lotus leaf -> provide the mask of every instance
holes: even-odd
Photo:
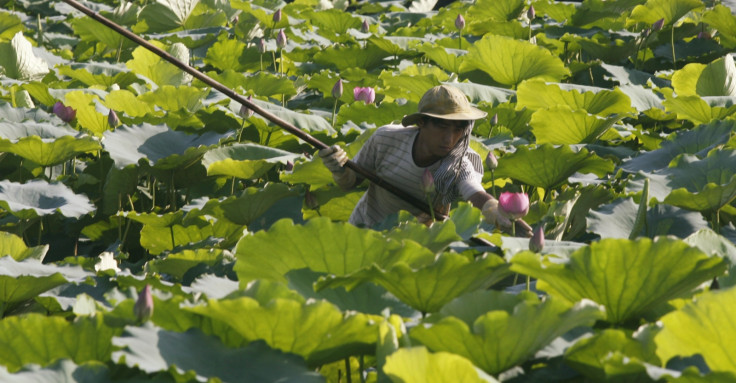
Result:
[[[113,339],[113,344],[124,349],[113,353],[113,360],[124,358],[125,364],[139,368],[149,373],[154,373],[168,370],[172,365],[181,373],[194,370],[198,379],[219,379],[226,381],[256,380],[260,382],[278,382],[288,380],[297,380],[301,382],[319,382],[323,381],[318,373],[308,371],[301,358],[271,349],[261,342],[254,342],[243,348],[232,349],[227,347],[215,338],[207,336],[195,328],[183,333],[169,331],[150,325],[140,327],[126,326],[123,334]],[[194,354],[191,350],[198,350]]]
[[[155,259],[148,264],[150,270],[158,273],[170,275],[180,281],[184,278],[185,274],[195,267],[209,266],[213,266],[223,261],[223,250],[219,249],[197,249],[195,250],[182,250],[184,251],[168,254],[164,259]]]
[[[412,241],[401,242],[387,239],[379,233],[368,229],[361,229],[346,223],[334,223],[325,218],[310,219],[305,225],[295,225],[289,220],[281,220],[272,225],[270,229],[246,235],[238,242],[235,253],[237,260],[234,267],[242,286],[255,279],[269,279],[286,282],[284,275],[287,271],[307,268],[315,271],[339,275],[344,275],[357,271],[374,263],[386,267],[399,261],[410,262],[435,258],[433,253]]]
[[[524,0],[503,0],[499,1],[487,0],[481,0],[472,5],[468,10],[468,17],[471,21],[475,20],[482,23],[509,21],[515,19],[522,11],[525,5]]]
[[[708,223],[703,219],[701,214],[666,205],[657,205],[647,209],[646,213],[645,224],[641,229],[635,233],[636,236],[643,235],[650,238],[662,235],[672,235],[682,238],[689,236],[697,231],[708,227]],[[631,198],[617,200],[610,204],[602,206],[598,209],[590,211],[587,218],[589,231],[597,234],[602,238],[628,238],[634,229],[635,218],[637,218],[637,210],[640,206]]]
[[[21,32],[24,28],[21,19],[16,15],[10,13],[2,12],[0,15],[0,39],[5,40],[11,40],[15,36],[17,32]]]
[[[23,239],[11,233],[5,232],[0,232],[0,257],[11,256],[14,260],[19,261],[30,258],[31,259],[36,259],[42,261],[49,248],[49,245],[41,245],[33,247],[27,247]]]
[[[106,89],[116,84],[120,87],[124,88],[134,83],[141,82],[136,75],[129,71],[122,65],[118,64],[96,63],[88,64],[72,64],[68,66],[62,66],[58,67],[59,73],[79,81],[90,87],[95,86],[101,86]],[[97,29],[104,30],[104,28],[95,28]],[[87,19],[77,19],[80,20],[89,20]]]
[[[636,6],[631,12],[629,23],[643,23],[646,25],[651,25],[663,18],[666,26],[674,24],[687,14],[692,11],[702,8],[703,6],[702,2],[697,0],[648,0],[645,4]]]
[[[731,8],[724,4],[716,4],[713,8],[706,10],[703,14],[703,22],[719,31],[722,31],[721,44],[728,49],[732,49],[736,44],[736,35],[732,32],[736,26],[736,20],[731,12]]]
[[[498,382],[495,379],[480,371],[467,359],[451,353],[443,352],[431,353],[424,347],[403,348],[388,356],[383,370],[394,383],[438,383],[450,381],[475,382]]]
[[[679,97],[670,98],[663,102],[667,112],[675,112],[679,118],[687,119],[697,124],[706,124],[723,119],[736,113],[736,106],[732,105],[726,108],[717,106],[712,106],[708,104],[705,99],[698,96],[677,96]]]
[[[343,359],[347,355],[354,355],[373,352],[377,339],[377,326],[370,317],[359,313],[344,314],[333,305],[324,301],[317,301],[302,303],[289,299],[277,298],[264,305],[251,298],[243,297],[229,300],[209,300],[207,305],[184,308],[186,310],[227,323],[247,340],[251,342],[259,340],[265,341],[271,348],[300,355],[307,361],[308,366],[315,366]]]
[[[499,166],[494,174],[498,178],[508,177],[522,182],[529,185],[546,189],[554,188],[566,181],[568,177],[577,172],[582,173],[592,173],[601,177],[608,173],[613,171],[613,163],[583,149],[576,151],[567,146],[561,146],[556,148],[550,144],[544,144],[536,147],[528,146],[519,147],[516,152],[506,155],[499,159]]]
[[[65,95],[65,105],[76,110],[76,120],[81,127],[87,130],[96,136],[101,136],[107,130],[111,129],[107,120],[107,116],[97,111],[96,105],[99,101],[98,95],[87,93],[80,91],[71,91]]]
[[[702,229],[684,239],[691,245],[698,248],[707,254],[716,254],[728,259],[730,264],[729,273],[718,278],[719,284],[722,287],[732,286],[736,284],[736,247],[733,242],[709,229]]]
[[[205,153],[202,160],[202,164],[207,168],[208,175],[221,175],[246,179],[256,179],[260,177],[278,163],[284,164],[288,161],[293,161],[300,156],[282,150],[249,143],[245,143],[212,149]]]
[[[732,55],[727,55],[708,64],[702,64],[692,63],[677,71],[672,78],[672,85],[676,93],[680,96],[688,96],[695,95],[703,97],[708,96],[736,96],[736,67]],[[689,0],[699,4],[700,2],[696,0]]]
[[[18,31],[9,43],[5,42],[0,43],[0,74],[14,79],[23,80],[29,80],[39,78],[50,72],[46,61],[36,56],[34,52],[31,44],[25,37],[21,31]]]
[[[25,122],[21,123],[9,122],[0,122],[0,134],[6,138],[0,138],[0,152],[14,153],[41,166],[51,166],[60,164],[81,154],[100,150],[101,146],[98,140],[75,131],[69,131],[65,128],[56,126],[46,123],[37,123]],[[20,136],[27,133],[27,136]]]
[[[182,85],[189,82],[190,76],[159,56],[149,51],[141,46],[138,46],[132,53],[133,58],[126,62],[126,67],[136,74],[141,75],[149,79],[154,83],[160,86],[167,85]],[[162,43],[155,40],[150,43],[160,49],[167,50],[167,47]],[[192,0],[182,0],[185,1],[194,1]],[[183,61],[188,62],[188,60]]]
[[[527,360],[559,336],[577,327],[590,325],[603,316],[602,310],[588,300],[572,306],[559,299],[549,298],[541,302],[536,298],[525,295],[515,297],[516,303],[510,307],[499,307],[480,315],[470,324],[454,316],[443,316],[411,329],[410,336],[434,352],[450,352],[466,358],[489,374],[496,375]]]
[[[592,114],[587,113],[583,110],[575,110],[565,106],[557,106],[546,109],[535,111],[529,124],[532,126],[532,133],[535,135],[537,144],[544,144],[549,143],[557,145],[582,144],[593,143],[596,141],[624,116],[613,115],[607,118],[603,118]]]
[[[559,298],[572,302],[587,298],[606,307],[607,321],[618,324],[640,319],[648,310],[671,299],[686,295],[702,283],[722,274],[727,266],[727,261],[717,256],[710,256],[680,240],[670,237],[660,237],[654,240],[642,238],[636,240],[620,239],[604,239],[575,251],[566,262],[559,263],[547,257],[544,261],[537,255],[530,252],[518,253],[511,261],[511,270],[538,279],[537,288]]]
[[[79,218],[96,210],[85,195],[77,194],[62,183],[49,183],[40,179],[36,179],[23,184],[4,180],[0,180],[0,206],[17,217],[23,219],[30,219],[42,216],[54,214],[58,211],[62,216]]]
[[[509,275],[508,264],[501,258],[493,254],[486,254],[471,260],[467,256],[446,252],[437,257],[432,263],[415,266],[402,262],[393,263],[390,267],[384,268],[374,265],[344,276],[333,276],[320,280],[316,285],[316,289],[320,290],[344,285],[349,289],[361,283],[370,282],[380,285],[411,307],[424,313],[436,312],[448,302],[464,293],[480,289],[486,289]]]
[[[319,51],[313,57],[315,62],[329,68],[334,68],[341,71],[352,68],[362,68],[368,70],[374,69],[390,54],[377,47],[373,44],[362,47],[352,45],[348,47],[340,48],[330,47]]]
[[[730,303],[736,298],[736,288],[732,287],[721,291],[707,292],[685,306],[662,317],[661,321],[663,329],[654,338],[657,348],[657,354],[664,363],[677,356],[690,356],[696,354],[701,354],[711,371],[715,371],[736,373],[736,365],[729,347],[736,342],[736,326],[734,308]]]
[[[42,314],[30,313],[23,316],[12,316],[3,319],[0,324],[0,363],[13,373],[28,363],[47,365],[59,359],[70,359],[77,363],[81,363],[89,361],[109,361],[113,347],[111,341],[115,330],[105,325],[101,316],[93,318],[79,318],[72,323],[59,316],[46,316]]]
[[[669,168],[664,172],[669,180],[669,184],[674,190],[667,197],[664,202],[686,209],[708,213],[716,211],[729,204],[736,196],[736,151],[714,149],[709,152],[707,157],[701,160],[692,155],[682,155],[672,161]]]
[[[93,362],[77,365],[69,359],[61,359],[43,368],[37,365],[27,365],[14,373],[10,373],[6,367],[0,365],[0,380],[9,383],[23,383],[32,381],[37,383],[70,382],[90,382],[110,381],[112,380],[110,372],[108,368],[100,363]]]
[[[249,225],[262,216],[268,209],[287,198],[299,195],[296,190],[290,188],[284,184],[274,183],[269,184],[262,188],[251,187],[247,188],[238,196],[229,197],[221,201],[212,200],[208,201],[202,209],[202,214],[211,215],[215,217],[225,219],[237,225]]]
[[[561,60],[543,48],[525,41],[521,41],[495,35],[488,35],[475,42],[469,49],[465,62],[470,68],[483,70],[499,83],[513,87],[517,86],[525,80],[536,79],[558,82],[570,73]]]
[[[517,110],[525,107],[535,110],[549,108],[562,105],[568,106],[574,110],[583,110],[590,114],[606,117],[612,114],[624,114],[632,112],[631,101],[628,95],[619,89],[611,90],[600,88],[577,86],[567,86],[563,84],[552,84],[539,81],[526,81],[519,85],[517,92]]]

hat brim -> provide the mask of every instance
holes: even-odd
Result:
[[[470,111],[457,113],[447,114],[421,113],[416,113],[405,116],[401,121],[402,125],[406,127],[414,125],[419,121],[425,116],[448,120],[476,120],[484,118],[487,116],[487,113],[473,107]]]

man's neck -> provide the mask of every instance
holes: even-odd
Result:
[[[432,155],[426,146],[423,142],[422,138],[422,129],[418,129],[418,132],[414,139],[412,147],[412,158],[415,164],[419,167],[426,167],[431,165],[442,158]]]

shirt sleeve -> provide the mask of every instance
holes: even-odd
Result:
[[[463,159],[463,175],[458,184],[458,190],[461,196],[464,200],[468,200],[473,195],[478,192],[484,192],[485,190],[482,185],[482,165],[480,165],[480,157],[474,152],[471,151],[467,157]]]

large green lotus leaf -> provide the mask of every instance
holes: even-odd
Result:
[[[144,7],[141,11],[140,16],[140,26],[135,31],[152,33],[169,31],[183,28],[188,19],[192,14],[195,8],[200,2],[199,0],[157,0],[157,1]]]
[[[288,98],[297,94],[294,82],[287,77],[260,71],[254,74],[242,74],[231,69],[227,69],[221,73],[210,73],[211,77],[232,88],[236,89],[241,86],[246,93],[253,94],[263,97],[272,97],[280,99],[282,95]]]
[[[103,25],[99,22],[91,18],[85,17],[81,17],[72,19],[71,25],[74,31],[75,35],[79,37],[82,41],[100,43],[105,44],[108,51],[117,50],[122,44],[122,49],[128,50],[133,48],[134,44],[116,31]]]
[[[414,241],[436,253],[443,251],[449,245],[453,242],[460,241],[463,239],[457,234],[453,219],[440,222],[436,222],[429,228],[424,224],[416,222],[408,222],[402,223],[385,234],[389,238],[399,241],[406,239]]]
[[[179,210],[175,212],[161,214],[130,211],[122,212],[120,215],[127,218],[145,225],[161,227],[170,227],[176,224],[180,224],[184,215],[183,210]]]
[[[293,355],[288,355],[272,349],[260,342],[254,342],[243,348],[229,349],[216,338],[205,335],[196,328],[183,333],[169,331],[147,324],[141,327],[126,326],[122,335],[113,338],[112,344],[123,349],[112,354],[113,361],[124,358],[124,363],[132,368],[137,367],[149,373],[155,373],[168,370],[171,366],[181,373],[194,371],[198,380],[218,379],[225,381],[248,381],[271,382],[291,381],[310,382],[322,382],[323,380],[318,373],[307,370],[303,360]]]
[[[101,113],[97,109],[96,104],[100,101],[98,96],[94,94],[86,93],[82,91],[73,91],[65,94],[65,100],[64,104],[76,110],[76,119],[79,125],[93,134],[98,137],[111,128],[107,120],[107,116]]]
[[[495,105],[508,102],[516,93],[511,90],[499,87],[491,86],[469,82],[464,82],[460,83],[447,83],[461,90],[470,99],[471,103],[475,103],[484,102]]]
[[[315,286],[318,290],[340,286],[345,286],[349,289],[361,283],[371,282],[382,286],[405,303],[417,310],[426,313],[436,312],[447,303],[466,292],[482,289],[486,289],[509,275],[509,266],[503,259],[494,254],[486,253],[479,257],[474,258],[454,253],[446,252],[441,254],[431,263],[415,266],[402,262],[397,262],[386,268],[374,265],[344,276],[329,276],[319,281]]]
[[[90,87],[95,86],[100,86],[106,89],[110,88],[113,84],[117,84],[119,87],[124,88],[130,85],[141,81],[136,75],[128,71],[124,66],[119,64],[97,63],[73,63],[68,65],[57,66],[59,73],[63,75],[79,81]],[[110,30],[111,32],[119,36],[115,31]],[[103,29],[109,30],[109,28],[96,28]],[[85,18],[79,20],[89,20]]]
[[[707,254],[716,254],[725,258],[729,259],[730,267],[728,273],[718,278],[720,287],[736,286],[736,247],[733,242],[723,236],[716,233],[708,228],[704,228],[686,238],[685,241],[691,245],[698,248]]]
[[[554,106],[550,108],[538,110],[533,113],[530,124],[537,143],[542,144],[568,145],[595,142],[617,122],[624,116],[614,115],[604,118],[588,113],[584,110],[578,110],[565,106]]]
[[[613,90],[601,88],[562,84],[547,83],[540,81],[525,81],[519,85],[517,92],[517,110],[526,107],[534,110],[550,108],[562,105],[568,106],[574,110],[581,109],[591,114],[607,117],[611,114],[624,114],[633,112],[632,103],[628,95],[617,88]]]
[[[691,63],[674,73],[672,79],[672,86],[678,96],[736,96],[736,67],[732,55],[726,55],[723,57],[715,60],[708,64]]]
[[[176,86],[186,84],[191,76],[167,61],[166,61],[154,53],[139,45],[132,53],[132,59],[126,62],[127,68],[139,75],[146,77],[159,86],[168,85]],[[153,40],[150,43],[163,50],[167,50],[167,48],[163,43]]]
[[[489,382],[498,382],[494,378],[477,369],[469,360],[461,356],[445,352],[430,353],[425,347],[401,348],[387,357],[383,370],[392,382],[399,383],[440,383],[452,381],[474,383]]]
[[[435,352],[444,351],[465,357],[489,374],[496,375],[526,361],[556,338],[577,327],[591,325],[597,320],[603,317],[602,309],[589,301],[580,302],[573,306],[559,299],[549,298],[541,302],[534,297],[525,296],[519,296],[516,304],[511,308],[501,308],[486,312],[477,318],[471,325],[454,316],[447,316],[424,323],[411,329],[409,336]]]
[[[4,366],[0,366],[0,381],[11,383],[24,383],[28,382],[43,383],[56,383],[60,382],[77,383],[92,383],[106,381],[114,381],[109,370],[103,363],[95,362],[88,362],[81,365],[77,365],[69,359],[61,359],[43,368],[34,364],[24,366],[22,369],[11,373]],[[158,382],[154,380],[145,380],[149,382]],[[164,383],[164,379],[159,382]]]
[[[65,217],[79,218],[95,211],[95,207],[85,195],[76,193],[65,185],[61,183],[50,183],[41,179],[35,179],[22,184],[4,180],[0,180],[0,207],[21,219],[29,219],[52,214],[58,212]]]
[[[107,362],[110,358],[113,347],[111,342],[114,330],[104,324],[101,316],[90,318],[78,318],[72,322],[60,316],[49,316],[33,313],[20,316],[12,316],[3,319],[0,323],[0,363],[12,372],[16,371],[27,364],[47,365],[59,359],[70,359],[77,363],[92,361]]]
[[[33,247],[28,247],[22,238],[7,232],[0,232],[0,257],[11,256],[14,260],[19,261],[30,258],[32,259],[43,260],[49,248],[49,245],[41,245]]]
[[[63,268],[51,265],[43,265],[40,260],[34,259],[27,259],[19,263],[9,256],[3,256],[0,260],[0,312],[5,311],[6,307],[17,303],[32,299],[42,293],[60,285],[67,283],[68,280],[64,274],[76,274],[78,280],[85,276],[81,269]]]
[[[289,299],[277,298],[263,305],[248,296],[229,300],[209,300],[207,305],[190,307],[185,309],[229,324],[234,329],[247,340],[251,342],[259,340],[265,341],[271,348],[300,355],[306,360],[309,366],[316,366],[344,359],[348,355],[368,354],[374,352],[378,333],[376,324],[373,317],[358,313],[343,313],[333,305],[324,301],[315,301],[304,303]]]
[[[495,81],[508,86],[515,87],[525,80],[534,79],[557,82],[570,74],[570,72],[559,58],[553,55],[546,49],[528,42],[494,35],[488,35],[475,42],[468,50],[468,54],[465,57],[465,63],[471,69],[477,68],[490,75]]]
[[[736,297],[736,288],[732,287],[724,290],[706,292],[680,309],[667,314],[660,319],[663,329],[656,335],[654,340],[657,346],[657,354],[664,363],[677,356],[685,357],[700,354],[704,359],[711,371],[718,371],[736,373],[736,363],[730,350],[736,339],[736,308],[732,303]]]
[[[736,106],[732,105],[728,107],[712,106],[702,97],[694,95],[688,96],[681,96],[669,98],[662,103],[664,105],[667,112],[676,113],[678,118],[689,120],[697,124],[707,124],[713,121],[717,121],[723,119],[736,113]]]
[[[41,166],[51,166],[59,164],[71,159],[80,154],[98,151],[101,147],[100,142],[92,137],[80,135],[77,131],[74,135],[57,135],[56,133],[64,134],[63,128],[44,123],[25,122],[21,123],[7,122],[0,122],[0,134],[6,137],[7,130],[11,129],[19,133],[23,131],[34,135],[12,139],[0,138],[0,152],[14,153]]]
[[[385,58],[391,55],[373,44],[365,46],[351,45],[347,47],[336,48],[332,47],[325,48],[317,52],[313,57],[314,62],[324,67],[337,69],[339,71],[355,68],[362,68],[370,71],[372,69],[382,64]]]
[[[222,218],[238,225],[249,225],[259,218],[270,208],[283,199],[299,195],[299,192],[295,189],[290,189],[286,184],[280,183],[269,183],[264,188],[251,187],[247,188],[238,196],[233,196],[221,201],[212,200],[208,201],[202,209],[201,213],[211,215],[218,218]]]
[[[351,122],[357,125],[364,123],[374,124],[380,126],[393,123],[400,120],[406,115],[416,112],[416,106],[412,103],[405,103],[401,104],[396,102],[384,102],[377,106],[373,104],[369,105],[362,102],[354,102],[354,103],[340,107],[336,121],[337,126],[345,125]]]
[[[654,306],[689,293],[700,284],[722,274],[728,265],[726,260],[716,256],[710,256],[673,237],[659,237],[653,241],[647,237],[635,240],[621,239],[605,239],[575,251],[566,262],[560,263],[547,258],[543,261],[538,255],[530,252],[518,253],[511,261],[511,270],[538,279],[537,288],[557,297],[573,302],[588,298],[606,307],[607,321],[618,324],[637,319]]]
[[[253,99],[252,102],[258,106],[273,114],[277,117],[293,125],[299,129],[309,132],[315,132],[320,131],[331,135],[335,133],[335,131],[327,120],[321,116],[306,114],[307,113],[293,111],[287,108],[271,103]]]
[[[244,54],[247,47],[245,43],[236,39],[228,39],[230,40],[219,41],[215,42],[207,51],[206,57],[202,60],[207,64],[224,71],[234,71],[234,73],[245,69],[241,62],[241,58]],[[211,77],[215,78],[214,74],[210,74]]]
[[[699,213],[689,211],[666,205],[657,205],[647,209],[645,224],[641,231],[634,234],[638,236],[642,235],[651,238],[662,235],[673,235],[680,238],[686,237],[701,229],[707,228],[708,224]],[[597,234],[602,238],[628,238],[634,228],[639,206],[631,197],[626,199],[619,199],[610,204],[602,206],[595,210],[591,210],[587,218],[588,226],[588,231]]]
[[[584,148],[577,151],[568,146],[561,146],[556,148],[550,144],[544,144],[535,147],[531,146],[521,146],[513,153],[504,156],[499,159],[499,166],[494,173],[497,178],[508,177],[536,187],[547,189],[556,187],[567,181],[568,177],[577,172],[582,173],[592,173],[601,177],[613,171],[614,166],[611,161],[601,158]]]
[[[674,24],[691,11],[698,9],[703,8],[704,4],[699,0],[647,0],[645,4],[636,6],[631,12],[628,22],[631,24],[642,23],[646,25],[651,25],[663,18],[666,25]]]
[[[291,220],[286,219],[278,221],[267,230],[245,235],[237,244],[235,254],[237,258],[234,268],[243,287],[250,281],[257,279],[270,279],[286,282],[284,275],[289,271],[304,268],[308,268],[314,271],[340,275],[344,275],[357,271],[374,263],[385,267],[402,260],[409,262],[420,259],[433,259],[435,254],[411,241],[388,240],[380,233],[372,230],[359,228],[346,223],[331,222],[328,218],[315,218],[302,225],[294,225]]]
[[[44,60],[36,56],[34,52],[31,44],[25,37],[21,31],[18,31],[10,42],[0,42],[0,74],[16,80],[29,80],[41,78],[49,72],[48,63]]]
[[[202,163],[207,169],[208,175],[220,175],[245,179],[256,179],[260,177],[277,164],[286,164],[287,161],[292,161],[300,156],[283,150],[282,150],[250,143],[243,143],[229,146],[212,149],[205,153],[202,159]]]
[[[422,76],[418,77],[414,75],[409,74],[393,75],[389,72],[384,72],[378,77],[382,80],[384,89],[382,93],[395,99],[403,98],[414,103],[418,103],[426,91],[433,87],[441,84],[436,76]]]
[[[123,113],[128,116],[133,117],[142,117],[148,114],[153,115],[155,114],[155,105],[143,101],[132,92],[127,90],[112,90],[106,97],[104,103],[108,108],[116,111],[116,113]]]
[[[479,0],[468,9],[467,16],[468,20],[487,23],[492,22],[497,22],[514,20],[518,17],[525,6],[525,2],[522,0],[501,0],[497,1],[491,0]]]
[[[430,43],[425,43],[422,45],[416,46],[414,49],[424,54],[426,58],[427,58],[443,69],[451,73],[459,73],[461,64],[463,59],[450,51],[446,48]]]
[[[729,204],[736,196],[736,150],[726,150],[714,149],[708,153],[707,157],[702,160],[695,156],[684,154],[672,161],[670,168],[665,171],[669,180],[669,185],[674,189],[665,199],[665,203],[687,209],[706,213],[716,211]]]
[[[315,12],[306,12],[302,15],[308,18],[309,22],[318,28],[322,34],[331,38],[338,37],[335,35],[347,35],[349,29],[359,29],[362,22],[360,18],[354,16],[349,13],[336,9],[328,9]]]
[[[702,21],[711,27],[719,31],[720,37],[719,41],[722,46],[731,51],[736,45],[736,17],[732,14],[731,9],[727,4],[716,4],[714,7],[703,12]]]
[[[189,165],[200,160],[201,156],[212,146],[217,144],[224,136],[209,132],[199,135],[192,135],[177,131],[170,130],[165,126],[156,126],[144,123],[140,125],[126,126],[120,126],[114,131],[105,132],[103,145],[119,169],[129,165],[137,165],[142,160],[153,166],[166,170]]]
[[[590,337],[578,341],[565,352],[565,363],[569,365],[593,381],[619,382],[644,381],[650,381],[645,368],[639,363],[618,363],[621,356],[637,362],[645,362],[658,366],[660,363],[654,352],[654,348],[649,339],[636,339],[621,330],[607,329]]]
[[[159,254],[167,250],[171,250],[178,246],[183,246],[204,241],[214,235],[214,226],[218,223],[210,224],[200,219],[199,222],[195,222],[191,224],[183,225],[176,224],[170,227],[166,227],[146,225],[141,229],[140,236],[140,244],[152,254]]]
[[[184,111],[194,113],[203,107],[202,100],[206,98],[209,93],[209,89],[201,89],[189,86],[181,86],[163,85],[154,91],[145,93],[138,98],[145,103],[159,106],[164,110],[173,112],[180,111]]]
[[[328,217],[336,221],[348,221],[355,207],[360,199],[364,195],[364,190],[358,190],[347,193],[338,187],[333,187],[326,190],[322,190],[315,192],[310,192],[319,205],[317,209],[310,209],[307,205],[303,211],[303,219],[308,220],[319,216]]]
[[[733,121],[714,121],[708,124],[699,126],[694,129],[678,132],[675,137],[671,140],[662,141],[659,149],[642,153],[624,162],[622,168],[627,171],[632,172],[644,171],[649,172],[667,168],[672,160],[681,154],[704,155],[712,149],[727,142],[736,128],[736,123]]]
[[[185,250],[179,252],[167,254],[165,258],[155,259],[148,263],[149,270],[162,274],[166,274],[175,278],[176,280],[181,281],[189,270],[195,267],[213,266],[222,262],[223,258],[223,249],[203,249]]]

